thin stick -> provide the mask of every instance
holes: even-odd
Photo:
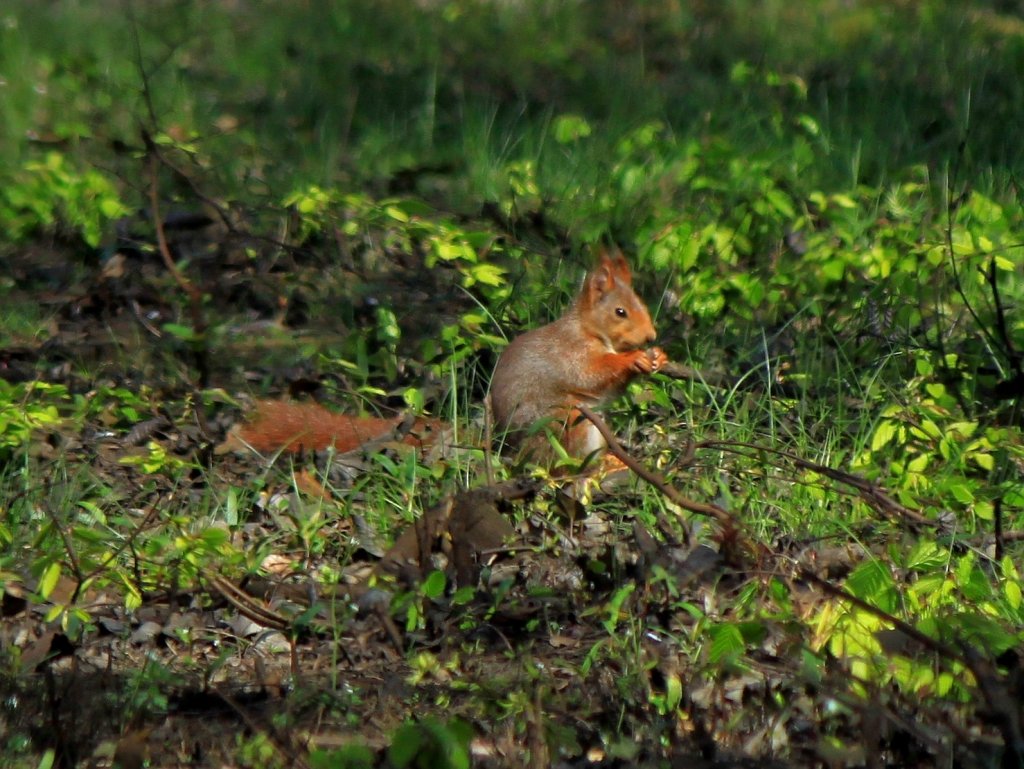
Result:
[[[167,270],[188,299],[193,332],[200,341],[201,346],[194,350],[196,364],[199,370],[199,387],[206,386],[209,374],[208,350],[204,337],[207,327],[203,306],[202,292],[182,273],[171,254],[159,208],[158,174],[160,159],[159,149],[145,130],[143,134],[148,156],[150,177],[149,198],[151,213],[157,239],[158,251]]]
[[[737,522],[731,514],[719,506],[690,499],[671,486],[662,475],[645,467],[631,456],[621,445],[614,434],[601,417],[585,405],[578,405],[579,412],[592,422],[607,443],[609,452],[620,460],[632,471],[644,480],[658,489],[675,504],[691,512],[711,517],[732,528],[737,528]]]
[[[192,303],[201,303],[202,297],[201,291],[193,285],[177,266],[171,253],[159,211],[158,170],[159,161],[154,146],[149,153],[150,169],[150,187],[149,191],[151,214],[154,224],[158,245],[158,249],[165,266],[183,292],[187,295]],[[201,333],[205,328],[196,328],[196,333]]]
[[[787,451],[756,444],[738,441],[720,441],[715,440],[698,443],[696,448],[713,448],[727,450],[745,456],[739,449],[744,449],[771,454],[785,459],[802,469],[809,470],[851,487],[857,491],[863,499],[871,504],[877,510],[888,517],[900,517],[906,519],[914,527],[933,529],[940,529],[943,525],[942,521],[933,520],[893,499],[884,488],[867,480],[861,476],[809,461]]]

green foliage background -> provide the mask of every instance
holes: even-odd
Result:
[[[880,520],[869,499],[837,491],[826,475],[757,454],[712,450],[672,480],[741,514],[748,529],[765,542],[807,537],[863,545],[863,561],[845,577],[846,590],[938,639],[971,642],[993,657],[1019,645],[1023,623],[1018,544],[997,555],[986,536],[1024,526],[1020,398],[1024,391],[1021,173],[1024,169],[1024,16],[1009,2],[708,0],[522,2],[448,1],[50,3],[9,0],[0,9],[0,259],[51,246],[67,261],[63,289],[109,265],[148,210],[148,140],[182,172],[160,177],[167,207],[198,207],[196,188],[237,227],[265,238],[246,242],[243,255],[257,264],[280,245],[299,267],[321,270],[302,291],[316,320],[335,335],[297,340],[260,387],[281,387],[286,363],[303,360],[348,379],[355,408],[396,392],[408,407],[462,419],[475,414],[494,357],[508,336],[556,315],[597,244],[616,242],[632,255],[639,287],[656,312],[661,342],[673,359],[732,376],[731,385],[660,380],[618,408],[621,425],[647,425],[651,460],[672,471],[685,437],[762,444],[882,484],[896,501],[945,526],[912,542]],[[41,482],[40,432],[97,423],[121,433],[171,399],[179,419],[233,400],[224,390],[171,396],[81,370],[78,390],[47,382],[41,366],[37,383],[0,382],[0,458],[7,460],[0,500],[3,580],[29,569],[45,601],[68,568],[65,549],[71,532],[90,580],[121,585],[129,608],[168,578],[194,580],[208,562],[245,571],[278,542],[240,553],[218,527],[201,531],[195,520],[237,526],[239,503],[260,487],[211,492],[201,516],[183,508],[136,545],[152,559],[136,573],[125,562],[124,532],[131,528],[122,494],[83,474],[58,491]],[[885,622],[839,602],[798,616],[781,581],[750,589],[718,617],[675,596],[674,609],[697,617],[692,635],[677,642],[713,675],[728,675],[779,616],[801,628],[810,667],[823,670],[825,652],[850,663],[854,694],[893,683],[913,697],[969,701],[973,686],[965,668],[884,656],[875,634]],[[0,345],[13,349],[51,337],[36,296],[54,289],[49,274],[12,277],[0,273]],[[178,314],[165,325],[167,359],[185,361],[188,349],[235,355],[231,309],[207,300],[208,329],[195,329],[173,283],[155,281]],[[381,508],[412,517],[414,498],[477,479],[479,463],[428,469],[382,460]],[[198,463],[153,444],[131,462],[152,490],[197,471]],[[415,290],[375,305],[370,322],[358,317],[369,288],[349,278],[396,273],[398,262],[416,276]],[[644,629],[619,619],[633,592],[629,585],[608,601],[607,640],[588,660],[621,653]],[[88,632],[89,613],[68,604],[49,611],[70,630]],[[407,728],[408,737],[463,748],[444,728]],[[319,547],[316,517],[298,537],[308,551]],[[39,509],[69,509],[66,529]],[[243,387],[222,369],[217,386]],[[680,698],[666,696],[656,708],[674,710]],[[202,259],[183,265],[195,277]]]

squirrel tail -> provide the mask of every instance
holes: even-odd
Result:
[[[403,418],[359,417],[333,412],[315,403],[293,403],[271,400],[257,401],[256,407],[245,423],[237,424],[217,453],[248,448],[264,453],[279,451],[291,452],[322,450],[332,446],[340,453],[351,451],[377,440],[385,439],[391,434],[403,443],[420,448],[433,442],[432,431],[440,425],[434,420],[418,419],[408,426]]]

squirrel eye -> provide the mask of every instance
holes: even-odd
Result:
[[[620,318],[627,318],[628,314],[624,307],[616,307],[615,312],[616,316]]]

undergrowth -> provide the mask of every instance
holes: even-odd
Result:
[[[1022,22],[992,3],[717,3],[713,4],[491,4],[474,2],[281,5],[258,13],[245,5],[165,2],[128,7],[66,4],[44,15],[17,1],[0,13],[0,255],[14,256],[0,342],[0,577],[6,594],[28,602],[75,645],[106,631],[95,608],[113,601],[130,613],[223,576],[248,578],[283,552],[288,571],[334,585],[345,567],[455,493],[513,471],[481,446],[482,405],[492,364],[508,338],[559,315],[600,243],[625,246],[670,358],[694,370],[634,385],[609,418],[635,454],[687,496],[728,512],[732,523],[706,520],[640,482],[596,503],[620,542],[647,528],[713,549],[729,567],[714,590],[697,590],[648,552],[643,569],[588,550],[577,558],[589,599],[564,614],[530,615],[526,629],[571,645],[560,632],[579,618],[589,629],[571,670],[570,706],[584,684],[611,693],[621,718],[590,725],[609,755],[629,758],[627,726],[664,752],[739,697],[728,689],[775,664],[788,664],[790,692],[819,686],[819,756],[856,763],[858,742],[846,726],[874,704],[985,729],[989,744],[1012,733],[983,723],[1014,674],[1023,618],[1018,535],[1024,525],[1020,396],[1024,380],[1018,139]],[[442,709],[467,692],[459,716],[508,724],[543,722],[555,685],[527,660],[514,659],[498,684],[482,676],[451,684],[517,599],[510,579],[480,598],[451,584],[442,566],[391,606],[408,635],[407,684],[420,702]],[[456,425],[455,451],[443,457],[383,453],[348,474],[332,475],[304,458],[232,475],[213,448],[248,396],[315,390],[353,413],[431,412]],[[392,766],[468,766],[470,731],[461,720],[429,716],[390,732]],[[746,710],[733,721],[766,740],[754,755],[802,760],[777,731],[806,713],[764,684],[775,727]],[[167,710],[170,670],[157,661],[136,677],[122,730]],[[542,552],[560,557],[572,548],[572,526],[548,489],[514,522],[547,527]],[[325,632],[311,608],[280,639],[293,656],[310,635],[341,632],[356,612],[339,603]],[[285,760],[270,728],[239,737],[234,759],[252,767]],[[553,718],[520,739],[578,757],[578,735]],[[309,753],[311,766],[372,766],[372,755],[358,747]],[[16,690],[40,661],[5,644],[5,678]],[[360,702],[335,679],[319,706],[354,718]],[[5,736],[30,766],[27,730]],[[450,626],[466,632],[461,648],[438,648]],[[68,334],[80,322],[87,342]]]

